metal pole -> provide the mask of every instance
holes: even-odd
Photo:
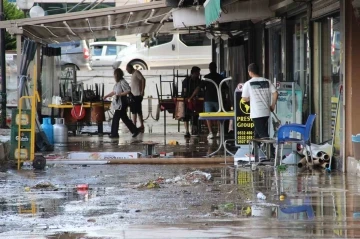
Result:
[[[86,1],[84,0],[83,0],[77,4],[67,11],[67,13],[69,13],[77,7],[84,2]]]
[[[1,29],[0,30],[0,55],[1,75],[1,114],[0,127],[2,128],[6,128],[6,104],[7,100],[6,95],[6,72],[5,51],[5,29],[3,28]],[[3,0],[0,0],[0,21],[4,21],[4,7]]]

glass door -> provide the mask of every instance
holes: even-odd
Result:
[[[275,26],[269,29],[269,80],[270,80],[274,83],[284,81],[284,77],[282,66],[282,29],[280,25],[279,26]]]
[[[304,17],[299,17],[291,21],[292,25],[290,35],[292,48],[291,46],[288,52],[289,56],[288,60],[289,59],[293,64],[289,64],[290,78],[289,80],[294,82],[299,85],[302,92],[302,120],[304,124],[310,111],[310,96],[309,92],[310,88],[310,53],[308,28],[308,24],[307,17],[303,16]]]

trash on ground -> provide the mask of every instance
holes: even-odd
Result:
[[[284,164],[282,165],[277,166],[278,171],[280,171],[281,172],[286,171],[288,166]]]
[[[186,186],[200,183],[204,183],[208,182],[211,178],[211,174],[200,171],[193,171],[183,175],[176,176],[175,178],[169,179],[165,179],[164,177],[160,176],[155,180],[147,182],[148,183],[142,183],[136,186],[135,188],[149,188],[147,189],[156,188],[160,188],[160,184],[176,184],[182,186]]]
[[[54,185],[47,181],[43,181],[45,182],[40,182],[36,184],[36,185],[31,188],[35,189],[40,189],[53,190],[57,189]]]
[[[149,189],[160,188],[160,186],[158,182],[154,181],[150,181],[146,183],[142,183],[136,186],[136,188],[145,188]]]
[[[220,209],[224,211],[233,211],[236,207],[237,206],[233,203],[224,203],[226,204],[221,204],[217,207]]]
[[[266,196],[261,192],[260,191],[257,195],[258,200],[259,199],[264,200],[266,199]]]
[[[80,184],[76,186],[78,190],[87,190],[89,188],[88,184]]]
[[[194,172],[190,172],[184,175],[179,175],[172,179],[167,179],[166,178],[165,183],[171,184],[172,183],[184,185],[188,185],[202,183],[208,182],[211,178],[211,174],[200,171],[192,171]]]
[[[179,145],[178,141],[174,140],[170,140],[169,143],[169,145]]]

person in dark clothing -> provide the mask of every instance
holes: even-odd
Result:
[[[132,134],[134,138],[140,133],[140,131],[129,118],[127,114],[127,109],[128,105],[126,97],[131,92],[131,88],[124,78],[124,72],[119,68],[114,71],[114,78],[116,82],[112,92],[103,97],[104,99],[109,97],[113,97],[113,102],[112,100],[111,108],[114,112],[111,128],[111,132],[110,137],[113,138],[119,138],[118,129],[119,131],[119,124],[120,118],[128,128]]]
[[[207,112],[216,112],[219,110],[220,104],[219,106],[218,92],[214,84],[211,82],[203,80],[200,85],[195,90],[189,99],[190,102],[194,96],[202,89],[204,90],[204,111]],[[210,79],[214,81],[218,87],[223,79],[224,79],[223,76],[217,73],[217,67],[215,62],[210,62],[209,67],[210,73],[204,76],[205,79]],[[212,122],[208,119],[207,124],[209,132],[208,138],[210,139],[214,138],[214,136],[212,130]],[[220,137],[219,129],[220,131],[220,124],[221,123],[217,122],[218,128],[216,137]]]
[[[192,96],[194,91],[195,91],[200,84],[201,83],[200,76],[200,68],[196,66],[193,66],[191,70],[191,75],[185,78],[182,83],[182,96],[185,100]],[[186,129],[185,137],[190,137],[189,126],[189,122],[193,115],[193,110],[189,109],[189,108],[186,103],[189,101],[185,101],[185,116],[183,120],[184,121],[185,131]],[[193,120],[193,126],[197,127],[197,120]]]

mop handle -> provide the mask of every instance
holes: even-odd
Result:
[[[281,122],[278,117],[276,113],[274,112],[272,112],[272,113],[278,122],[279,123],[281,124]]]

